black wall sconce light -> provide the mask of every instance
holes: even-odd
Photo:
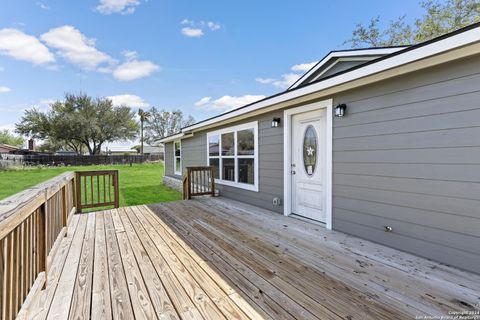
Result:
[[[335,109],[335,117],[343,117],[345,115],[346,109],[347,108],[346,104],[339,104]]]
[[[274,128],[279,127],[281,120],[280,118],[273,118],[272,122],[271,123],[271,127]]]

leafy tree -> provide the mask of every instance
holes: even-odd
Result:
[[[102,146],[105,142],[109,142],[133,139],[136,135],[138,128],[137,124],[134,118],[135,114],[126,106],[114,107],[111,100],[104,98],[99,98],[95,99],[83,94],[66,94],[65,101],[57,101],[50,106],[50,110],[46,112],[42,112],[34,108],[25,111],[20,123],[16,124],[16,131],[22,134],[41,139],[48,139],[57,143],[61,143],[78,152],[81,145],[85,146],[91,155],[99,154]]]
[[[71,141],[67,144],[63,141],[57,141],[51,138],[46,139],[43,143],[36,148],[40,152],[57,152],[61,150],[68,151],[72,151],[78,154],[83,154],[86,149],[84,144],[79,142]]]
[[[24,141],[25,140],[21,137],[13,134],[7,129],[3,129],[5,130],[0,130],[0,144],[7,144],[13,146],[20,147],[23,145]]]
[[[184,116],[182,111],[180,110],[167,111],[163,109],[159,111],[156,107],[152,107],[149,112],[150,116],[145,124],[145,139],[147,143],[152,144],[157,140],[175,133],[179,132],[181,128],[193,124],[196,120],[190,115],[187,117]]]
[[[420,43],[480,21],[480,0],[448,0],[444,2],[429,0],[425,0],[420,3],[425,12],[422,17],[415,19],[414,25],[410,25],[405,21],[406,15],[402,16],[392,21],[383,29],[380,26],[380,17],[376,17],[371,19],[368,25],[357,24],[352,34],[351,39],[344,42],[344,44],[350,44],[353,48],[404,45]]]

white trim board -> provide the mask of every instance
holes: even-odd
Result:
[[[326,203],[326,228],[330,230],[332,229],[332,190],[333,186],[332,182],[333,166],[333,100],[331,99],[313,103],[285,110],[284,113],[284,169],[284,215],[289,216],[292,212],[292,197],[291,174],[291,154],[292,150],[291,131],[292,122],[291,119],[293,115],[326,108],[326,139],[327,143],[326,148]]]
[[[288,88],[289,90],[298,87],[302,83],[309,77],[331,60],[335,58],[345,59],[342,61],[355,61],[354,57],[353,59],[348,59],[348,57],[362,56],[381,56],[390,54],[407,48],[407,46],[402,47],[382,48],[376,48],[359,50],[355,50],[335,51],[331,52],[308,71],[303,75],[294,83]],[[360,60],[359,58],[355,60]]]

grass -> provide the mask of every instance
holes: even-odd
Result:
[[[162,183],[164,169],[163,164],[135,164],[130,167],[129,165],[111,165],[58,167],[40,168],[35,167],[23,169],[0,171],[0,200],[52,178],[64,172],[73,171],[108,170],[114,169],[119,171],[120,199],[120,206],[126,206],[180,200],[182,197],[180,193],[172,189],[165,187]]]

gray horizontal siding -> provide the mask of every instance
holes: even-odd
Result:
[[[480,169],[480,62],[479,55],[462,61],[429,69],[350,91],[334,97],[335,103],[347,103],[347,117],[334,119],[333,228],[351,234],[476,272],[480,272]],[[394,228],[392,233],[383,232],[385,224]]]
[[[209,131],[214,131],[219,129],[253,121],[258,121],[259,137],[259,192],[255,192],[234,187],[216,184],[222,196],[231,198],[264,208],[279,212],[283,212],[283,206],[273,206],[272,202],[274,197],[278,197],[283,198],[283,132],[282,128],[271,128],[271,122],[274,117],[278,117],[283,118],[283,111],[276,111],[257,117],[243,120],[239,122],[219,127],[206,131],[196,132],[193,137],[182,140],[182,164],[184,171],[187,166],[207,165],[207,141],[206,136]],[[173,176],[173,165],[166,171]],[[169,156],[173,159],[173,153]]]
[[[173,147],[173,143],[165,143],[164,147],[165,153],[164,163],[165,169],[165,175],[171,177],[175,177],[174,170],[174,158]]]

